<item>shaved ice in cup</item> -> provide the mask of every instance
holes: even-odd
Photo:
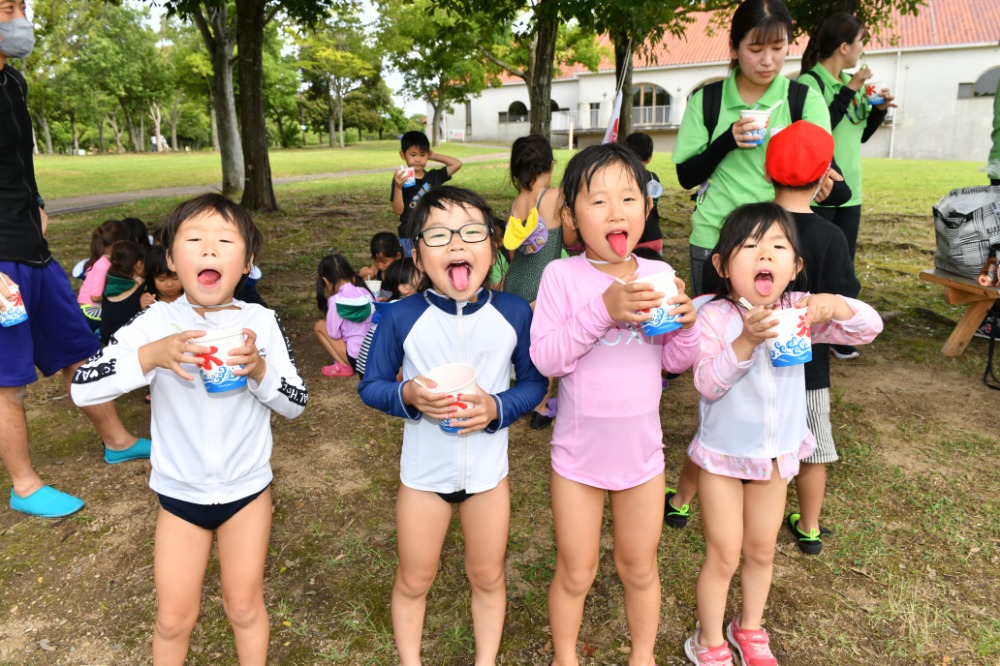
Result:
[[[415,173],[414,169],[405,165],[401,165],[398,170],[405,178],[403,185],[403,187],[412,187],[416,184]]]
[[[649,283],[653,290],[665,294],[660,306],[651,310],[653,318],[642,323],[642,331],[649,336],[660,335],[680,328],[682,324],[677,320],[677,316],[672,313],[675,306],[667,303],[667,300],[678,294],[676,284],[674,280],[675,274],[673,270],[657,273],[649,276],[637,278],[636,282]]]
[[[446,394],[456,401],[452,404],[460,410],[468,409],[468,404],[462,401],[463,395],[476,393],[476,382],[477,376],[475,368],[467,364],[456,363],[443,365],[423,374],[423,376],[434,381],[437,385],[426,389],[432,392]],[[454,418],[440,420],[439,425],[442,431],[449,433],[456,433],[464,427],[461,423],[465,419]]]
[[[11,299],[7,299],[0,295],[0,303],[4,305],[4,310],[0,311],[0,326],[5,327],[11,327],[27,321],[28,317],[18,286],[4,282],[11,293]]]
[[[864,94],[870,106],[876,106],[885,103],[885,98],[882,92],[883,85],[882,82],[876,81],[865,82]]]
[[[785,367],[803,364],[812,360],[811,339],[810,329],[806,323],[806,315],[809,309],[805,308],[791,308],[771,311],[765,320],[777,319],[779,323],[769,331],[778,333],[778,337],[765,339],[766,347],[773,367]]]
[[[376,299],[380,299],[382,280],[365,280],[365,284],[368,290],[373,294]]]
[[[197,355],[199,362],[199,372],[208,393],[221,393],[237,389],[246,386],[247,380],[245,376],[235,376],[234,371],[235,367],[245,367],[225,365],[230,351],[245,346],[245,337],[241,328],[224,328],[207,332],[205,336],[191,339],[191,343],[210,349],[207,353]]]
[[[755,121],[756,128],[743,133],[743,139],[745,143],[751,143],[755,145],[761,145],[765,137],[769,123],[770,114],[770,110],[753,110],[747,109],[740,112],[741,119],[746,118],[751,118]]]

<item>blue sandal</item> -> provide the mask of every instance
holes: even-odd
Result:
[[[20,497],[11,488],[10,503],[11,509],[30,515],[45,518],[59,518],[73,514],[85,506],[85,502],[81,499],[45,485],[26,497]]]

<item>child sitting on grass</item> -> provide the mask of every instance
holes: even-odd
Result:
[[[316,321],[313,331],[321,345],[334,360],[333,364],[323,367],[321,373],[329,377],[350,377],[357,371],[357,358],[374,313],[374,296],[367,288],[363,280],[349,263],[343,254],[326,255],[319,264],[316,288],[317,307],[326,315],[325,320]]]

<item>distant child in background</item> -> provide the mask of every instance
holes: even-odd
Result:
[[[803,365],[773,367],[764,340],[777,336],[772,310],[806,307],[799,326],[810,329],[813,342],[869,343],[882,329],[881,319],[871,307],[859,301],[832,294],[808,294],[789,289],[803,266],[794,219],[780,206],[771,202],[741,205],[727,217],[711,260],[721,280],[717,296],[697,311],[703,334],[693,378],[701,395],[699,427],[687,454],[700,469],[697,483],[707,555],[697,579],[696,592],[699,627],[685,643],[685,654],[695,666],[732,665],[731,643],[745,665],[776,665],[762,621],[771,583],[777,537],[781,527],[788,481],[798,473],[800,461],[812,453],[817,443],[808,428]],[[723,631],[730,583],[742,556],[742,609]],[[742,297],[753,307],[748,311],[739,303]]]
[[[636,248],[647,247],[662,255],[663,249],[663,235],[659,225],[658,202],[663,189],[657,174],[646,169],[646,191],[652,199],[652,204],[646,219],[643,233]],[[654,154],[654,142],[649,135],[642,133],[631,133],[624,140],[624,145],[636,154],[647,168]]]
[[[356,364],[359,375],[363,376],[366,370],[367,358],[375,331],[387,306],[415,293],[422,277],[412,258],[404,258],[392,262],[385,271],[382,286],[382,292],[388,295],[383,303],[377,303],[375,313],[372,318],[370,327],[366,335],[359,351]]]
[[[316,289],[317,307],[326,314],[326,319],[317,321],[314,326],[314,332],[321,345],[334,360],[333,364],[323,367],[322,374],[331,377],[351,377],[356,371],[356,361],[361,345],[370,326],[374,310],[373,302],[375,297],[367,288],[363,280],[351,266],[343,254],[326,255],[319,264]]]
[[[99,330],[101,319],[101,306],[107,273],[110,267],[110,255],[112,247],[116,242],[130,240],[132,229],[121,220],[107,220],[97,227],[92,233],[90,247],[91,255],[84,265],[85,277],[76,298],[91,328],[96,334]]]
[[[272,412],[292,419],[304,410],[308,395],[292,359],[290,345],[275,313],[257,305],[232,301],[237,283],[247,273],[263,239],[247,212],[218,194],[207,194],[177,206],[164,224],[163,247],[184,288],[184,295],[172,303],[155,302],[116,334],[116,342],[75,372],[72,387],[73,401],[80,405],[103,403],[145,385],[153,391],[151,426],[154,440],[150,485],[161,502],[155,531],[154,566],[157,609],[151,659],[156,666],[184,663],[200,609],[207,566],[216,542],[222,582],[222,605],[232,625],[239,664],[266,664],[270,632],[263,590],[273,509],[271,489]],[[246,382],[223,392],[209,392],[201,370],[229,368]],[[222,352],[204,337],[222,329],[243,331],[244,346]]]
[[[100,331],[101,343],[106,346],[116,332],[142,309],[141,300],[144,293],[144,269],[145,247],[130,241],[120,241],[112,246],[110,261],[111,265],[108,271],[103,296],[102,317]]]
[[[861,286],[855,274],[849,243],[841,228],[814,212],[810,205],[815,191],[827,173],[834,156],[834,138],[819,127],[806,121],[797,121],[770,139],[766,150],[765,171],[775,189],[775,202],[791,214],[795,222],[803,255],[805,280],[796,284],[797,290],[836,294],[857,299]],[[818,445],[811,457],[803,459],[796,481],[800,510],[787,516],[786,523],[803,554],[818,554],[822,549],[820,515],[825,493],[827,464],[838,460],[830,418],[830,352],[827,344],[814,343],[811,361],[805,365],[807,424]]]
[[[491,209],[479,195],[461,188],[443,187],[429,191],[414,209],[412,235],[416,240],[415,264],[424,272],[420,294],[385,308],[358,391],[366,405],[404,419],[399,488],[396,504],[398,571],[392,594],[391,613],[400,666],[419,666],[427,595],[439,568],[442,548],[457,506],[463,534],[464,567],[472,589],[471,606],[476,666],[495,665],[506,611],[505,558],[510,518],[510,488],[508,480],[508,428],[535,405],[545,390],[546,380],[537,372],[528,355],[528,336],[532,313],[524,299],[488,289],[488,276],[498,244]],[[439,366],[454,363],[472,364],[476,371],[474,393],[454,396],[432,390],[438,385],[426,375]],[[448,419],[461,428],[456,433],[442,430],[440,420]],[[456,398],[464,407],[457,420]],[[517,374],[512,388],[512,363]]]
[[[512,204],[503,239],[504,248],[512,253],[503,283],[503,290],[520,296],[534,306],[543,272],[546,266],[561,256],[565,246],[577,243],[576,231],[563,214],[564,204],[561,189],[551,187],[554,158],[550,142],[537,133],[516,139],[511,149],[510,170],[511,181],[519,193]],[[550,426],[556,412],[548,409],[548,391],[532,412],[529,427],[540,431]]]
[[[177,274],[170,269],[163,246],[155,245],[148,252],[144,263],[145,269],[144,277],[145,291],[141,300],[141,307],[145,308],[157,301],[168,302],[173,302],[183,294],[183,288]]]
[[[411,213],[421,197],[433,188],[443,185],[461,168],[462,164],[460,160],[433,152],[427,137],[422,131],[411,131],[402,135],[400,156],[405,163],[407,168],[412,170],[412,179],[409,173],[398,169],[395,173],[391,187],[390,199],[394,213],[400,217],[397,233],[404,257],[411,257],[414,248],[413,239],[408,237],[406,231]],[[425,170],[429,161],[434,161],[444,164],[441,168]]]
[[[141,219],[133,217],[127,217],[122,220],[130,229],[130,241],[135,243],[147,251],[151,248],[154,242],[154,238],[149,232],[147,227]]]
[[[392,262],[404,258],[398,237],[390,232],[377,232],[370,240],[371,265],[362,267],[358,272],[363,280],[385,280],[384,272]]]
[[[553,261],[543,273],[531,329],[531,357],[542,375],[559,378],[560,393],[552,440],[551,492],[557,555],[555,574],[549,590],[549,615],[556,666],[578,665],[577,642],[587,595],[598,569],[605,502],[609,497],[614,528],[614,560],[624,588],[626,614],[632,643],[629,663],[635,666],[652,666],[661,604],[657,551],[663,523],[664,453],[660,415],[661,369],[683,373],[697,358],[701,332],[682,280],[674,279],[679,293],[668,300],[683,327],[661,335],[647,336],[640,326],[664,300],[665,294],[655,291],[642,279],[670,268],[662,263],[638,259],[632,252],[642,233],[649,208],[642,163],[632,151],[615,143],[586,147],[568,162],[561,189],[571,221],[585,247],[584,255]]]

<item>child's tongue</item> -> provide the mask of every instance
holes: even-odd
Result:
[[[772,293],[773,289],[773,278],[770,274],[762,273],[756,276],[754,281],[755,287],[759,294],[766,297]]]
[[[623,257],[627,256],[627,234],[624,232],[614,232],[607,235],[606,238],[611,248],[618,256]]]
[[[205,286],[210,286],[215,284],[221,279],[221,275],[218,271],[207,269],[200,272],[198,276],[199,283]]]
[[[469,285],[471,270],[468,264],[462,263],[449,265],[447,272],[454,288],[458,291],[465,291]]]

